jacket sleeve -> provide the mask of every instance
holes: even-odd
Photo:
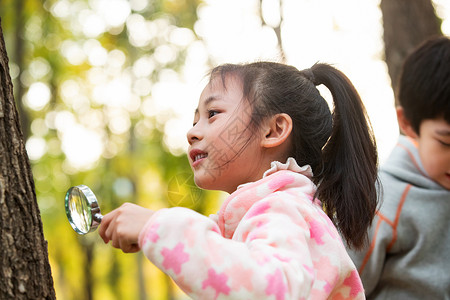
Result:
[[[195,299],[215,299],[220,295],[220,299],[264,299],[268,298],[283,299],[294,299],[307,298],[311,291],[314,275],[312,260],[307,245],[311,235],[305,217],[289,202],[270,196],[254,204],[240,222],[232,239],[227,239],[222,236],[218,225],[212,219],[185,208],[173,208],[161,210],[154,214],[140,234],[139,243],[146,257],[176,282],[178,286]]]
[[[350,256],[355,264],[357,268],[364,286],[366,296],[369,296],[373,292],[379,281],[382,273],[386,258],[387,249],[391,247],[391,243],[394,241],[393,234],[392,222],[385,217],[382,213],[378,212],[375,217],[369,230],[369,242],[366,247],[359,251],[349,249],[348,251]]]

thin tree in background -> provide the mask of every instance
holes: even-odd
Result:
[[[2,31],[0,23],[0,241],[1,246],[0,257],[0,299],[56,299],[48,256],[47,243],[44,238],[43,229],[36,197],[34,183],[31,168],[25,148],[23,135],[16,107],[14,101],[12,82],[9,73],[8,60]]]
[[[261,20],[262,26],[267,26],[271,28],[274,32],[276,36],[277,40],[277,43],[280,54],[280,62],[282,63],[286,63],[286,56],[282,39],[282,33],[281,29],[283,22],[283,0],[279,0],[278,4],[279,6],[279,23],[275,25],[269,25],[265,20],[263,14],[263,1],[265,0],[260,0],[259,3],[259,15]]]
[[[383,20],[385,51],[385,61],[386,61],[393,88],[395,94],[400,70],[404,60],[409,53],[422,42],[431,36],[442,35],[441,26],[441,20],[437,17],[431,0],[381,0],[380,7],[382,12]]]

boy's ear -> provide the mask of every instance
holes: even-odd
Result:
[[[288,114],[282,113],[273,116],[267,121],[261,145],[266,148],[270,148],[278,146],[282,144],[287,140],[290,135],[292,131],[293,126],[291,117]]]
[[[414,139],[418,137],[418,135],[413,128],[409,120],[405,117],[403,107],[399,106],[396,109],[397,114],[397,118],[399,126],[402,132],[406,135]]]

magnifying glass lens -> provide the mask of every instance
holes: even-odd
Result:
[[[77,187],[73,187],[67,192],[66,199],[66,213],[70,223],[72,227],[77,233],[84,234],[88,233],[90,231],[92,222],[92,217],[91,208],[85,194]]]

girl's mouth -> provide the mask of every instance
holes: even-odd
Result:
[[[196,156],[195,154],[194,161],[195,162],[203,158],[206,158],[207,156],[207,154],[197,154]]]
[[[194,149],[190,151],[189,155],[192,161],[192,167],[194,167],[201,163],[208,155],[207,153],[197,149]]]

